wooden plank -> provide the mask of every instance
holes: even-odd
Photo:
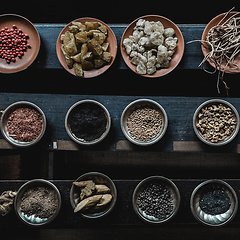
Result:
[[[73,180],[64,181],[62,180],[53,180],[52,183],[56,185],[60,192],[62,199],[62,204],[60,212],[58,216],[47,228],[61,229],[64,228],[80,228],[91,227],[93,229],[101,227],[134,226],[147,227],[149,225],[138,218],[133,209],[132,204],[132,195],[135,188],[140,181],[138,180],[114,180],[118,193],[117,202],[113,211],[107,217],[94,221],[89,221],[81,216],[80,214],[74,214],[69,199],[70,190]],[[165,227],[181,227],[185,226],[198,227],[202,226],[193,217],[189,206],[191,194],[197,185],[204,181],[203,179],[187,180],[182,180],[172,179],[178,188],[181,196],[181,205],[177,214],[170,222],[166,223]],[[10,228],[14,225],[15,228],[27,228],[17,217],[14,212],[0,219],[0,228]],[[7,190],[18,190],[19,187],[27,181],[0,181],[0,192]],[[240,180],[224,180],[231,185],[236,192],[239,199]],[[228,226],[235,227],[240,227],[240,216],[238,213]],[[158,225],[151,227],[160,227]]]
[[[117,151],[146,151],[169,152],[179,151],[194,152],[220,152],[239,153],[240,134],[237,135],[236,139],[227,145],[220,147],[211,147],[201,142],[197,137],[194,132],[192,124],[192,118],[195,111],[200,104],[211,98],[201,97],[165,97],[153,96],[149,97],[137,96],[122,96],[82,95],[54,94],[37,94],[15,93],[0,93],[0,109],[3,110],[9,105],[16,101],[25,100],[35,103],[42,109],[46,116],[47,120],[47,128],[45,136],[36,148],[48,150],[94,150]],[[151,146],[145,147],[137,146],[128,142],[121,131],[120,122],[121,115],[125,107],[131,102],[141,98],[147,98],[152,99],[161,104],[167,113],[169,122],[167,131],[164,137],[157,143]],[[66,114],[69,108],[75,103],[84,99],[93,99],[102,103],[109,110],[112,121],[111,129],[106,139],[97,145],[89,147],[82,146],[74,144],[66,132],[64,123]],[[240,109],[240,100],[236,98],[224,98],[234,105],[236,109]],[[3,139],[0,143],[0,149],[13,149]]]
[[[57,58],[56,51],[56,41],[61,31],[67,24],[44,24],[36,23],[35,25],[39,32],[41,39],[41,49],[39,55],[33,65],[34,68],[41,69],[63,69]],[[199,69],[198,66],[201,61],[203,57],[202,52],[200,47],[200,43],[193,43],[185,46],[185,52],[182,60],[177,69]],[[183,35],[185,43],[189,41],[197,39],[201,39],[201,35],[206,25],[192,25],[180,24],[178,25]],[[128,24],[108,24],[116,35],[118,46],[118,51],[119,53],[114,63],[114,67],[118,69],[128,69],[123,60],[120,53],[120,44],[122,35]]]

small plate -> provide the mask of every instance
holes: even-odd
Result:
[[[107,64],[100,68],[96,69],[87,70],[83,70],[84,74],[84,78],[90,78],[98,76],[105,72],[113,63],[116,57],[117,51],[117,42],[116,37],[114,33],[110,27],[105,23],[100,20],[93,18],[87,17],[83,17],[85,18],[80,18],[72,21],[81,22],[83,24],[85,24],[85,22],[99,22],[106,26],[108,32],[108,36],[106,40],[107,43],[109,43],[109,47],[107,51],[111,52],[112,57],[111,62]],[[73,68],[71,69],[68,67],[64,56],[61,50],[62,41],[61,40],[61,35],[68,31],[70,25],[71,27],[71,21],[70,23],[66,25],[60,33],[57,40],[56,47],[57,56],[63,68],[73,75],[76,76],[76,75]]]
[[[175,34],[178,39],[177,45],[177,49],[172,58],[170,62],[169,68],[165,68],[157,70],[154,74],[150,75],[146,74],[144,75],[140,75],[143,76],[153,78],[163,76],[169,73],[177,67],[177,66],[180,62],[183,56],[184,50],[184,39],[182,34],[180,30],[175,23],[174,23],[170,20],[162,16],[154,15],[147,15],[139,18],[133,21],[126,29],[123,34],[121,41],[120,47],[122,56],[126,64],[133,72],[137,73],[136,70],[136,66],[131,63],[131,59],[129,55],[127,53],[124,46],[123,45],[123,41],[124,39],[129,37],[129,35],[132,35],[134,28],[136,24],[139,19],[143,19],[149,21],[159,21],[163,24],[164,28],[164,29],[169,28],[173,28],[175,32]]]
[[[203,32],[202,36],[202,40],[206,41],[208,33],[212,27],[216,26],[223,18],[226,14],[227,13],[222,13],[214,18],[208,23]],[[203,43],[202,46],[202,51],[204,56],[205,56],[211,51],[207,48],[206,47],[206,43]],[[240,69],[232,69],[229,68],[225,70],[225,73],[230,73],[234,74],[235,73],[239,73],[240,71]],[[240,55],[239,53],[235,58],[234,63],[236,64],[240,67]],[[234,14],[237,12],[230,12],[226,18],[225,18],[224,22],[228,19]],[[211,61],[208,59],[207,58],[208,63],[214,68],[216,68],[215,64]],[[222,64],[223,68],[226,64],[226,62],[223,62]],[[217,68],[218,70],[220,69],[218,68]]]
[[[0,29],[7,27],[11,29],[13,24],[15,24],[18,29],[22,29],[23,33],[29,35],[27,42],[31,46],[25,53],[24,51],[24,55],[21,59],[17,58],[15,63],[11,62],[10,64],[6,63],[5,59],[0,58],[0,73],[15,73],[24,70],[30,66],[36,58],[39,52],[40,46],[40,37],[38,31],[34,25],[27,19],[19,15],[13,14],[2,14],[4,15],[0,15]]]

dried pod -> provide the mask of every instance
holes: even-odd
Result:
[[[95,185],[96,193],[97,194],[110,193],[110,188],[109,188],[105,185]]]
[[[80,195],[80,199],[83,200],[83,199],[92,195],[95,189],[95,183],[93,182],[89,182],[91,183],[88,183],[86,187],[83,189],[82,190]]]
[[[86,180],[88,181],[73,182],[74,185],[78,187],[86,187],[90,182],[94,182],[91,180]]]

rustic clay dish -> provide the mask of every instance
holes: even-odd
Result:
[[[180,62],[183,56],[184,50],[184,39],[182,34],[180,30],[175,23],[174,23],[170,20],[162,16],[154,15],[147,15],[139,18],[133,21],[126,29],[123,34],[120,45],[121,52],[123,59],[126,64],[133,72],[137,73],[136,70],[136,66],[131,63],[131,59],[129,55],[127,53],[124,46],[123,45],[123,41],[124,39],[129,37],[129,35],[132,35],[135,26],[137,21],[140,19],[144,19],[150,21],[159,21],[163,24],[164,28],[173,28],[175,32],[178,39],[176,52],[174,54],[170,62],[169,68],[165,68],[157,70],[154,74],[150,75],[146,74],[144,75],[140,75],[143,76],[153,78],[163,76],[169,73],[177,67],[177,66]]]
[[[30,44],[31,48],[28,48],[21,59],[20,60],[17,56],[16,61],[15,63],[11,62],[10,64],[6,63],[5,59],[0,58],[0,72],[3,73],[15,73],[23,70],[29,67],[33,62],[36,58],[39,52],[40,46],[40,37],[38,31],[34,25],[27,19],[21,16],[14,14],[2,14],[4,15],[0,15],[0,29],[7,27],[11,29],[13,24],[15,24],[18,29],[22,29],[23,33],[30,35],[26,43]]]
[[[102,141],[108,134],[110,130],[111,126],[111,117],[106,107],[100,103],[94,100],[90,100],[90,99],[88,100],[82,100],[76,103],[70,107],[65,117],[65,128],[70,138],[75,142],[81,145],[90,146],[90,145],[94,145]],[[83,139],[78,138],[72,131],[71,128],[69,121],[70,121],[73,111],[76,108],[81,104],[85,104],[86,103],[90,103],[95,104],[102,108],[104,112],[107,119],[106,129],[104,133],[98,138],[91,141],[86,141]]]
[[[208,180],[200,184],[196,187],[192,193],[190,201],[190,205],[193,216],[201,223],[208,226],[221,226],[225,225],[231,221],[234,217],[235,216],[238,209],[238,199],[236,193],[232,187],[227,183],[221,180],[214,179],[212,180]],[[225,213],[214,215],[209,214],[203,211],[200,207],[199,202],[201,197],[204,192],[205,192],[210,190],[222,190],[227,194],[230,199],[230,207]]]
[[[160,140],[163,137],[167,130],[168,122],[168,118],[166,113],[163,107],[158,103],[150,99],[139,99],[130,103],[124,110],[121,116],[120,124],[121,126],[122,131],[125,137],[131,142],[137,145],[142,146],[148,146],[154,144]],[[130,114],[135,110],[142,107],[149,107],[153,108],[157,110],[161,113],[162,117],[162,127],[156,137],[155,137],[148,141],[143,141],[133,138],[128,129],[127,122],[127,120]]]
[[[105,23],[100,20],[93,18],[87,17],[83,17],[85,18],[80,18],[72,21],[80,22],[85,25],[85,22],[99,22],[106,26],[107,27],[108,35],[106,42],[110,43],[109,44],[109,47],[107,51],[111,52],[112,57],[111,62],[98,69],[84,70],[83,69],[84,74],[84,78],[90,78],[98,76],[106,71],[113,63],[116,57],[117,51],[117,42],[116,37],[114,33],[110,27]],[[73,75],[77,76],[76,75],[73,68],[71,69],[68,67],[65,59],[63,54],[61,50],[62,41],[61,40],[61,35],[68,31],[69,27],[70,25],[71,27],[71,21],[70,23],[66,25],[60,33],[57,40],[56,47],[57,56],[63,68]]]
[[[180,206],[180,201],[181,199],[179,191],[176,185],[169,179],[165,177],[161,176],[152,176],[146,178],[139,183],[136,187],[133,194],[132,201],[133,207],[135,212],[139,218],[148,223],[157,224],[165,223],[166,222],[172,219],[176,214]],[[148,215],[141,210],[137,205],[137,200],[139,196],[148,185],[152,183],[156,183],[163,184],[169,189],[172,199],[173,199],[173,206],[174,208],[172,212],[166,219],[160,220]]]
[[[54,220],[57,216],[60,210],[61,206],[61,197],[60,193],[58,189],[54,184],[49,181],[42,179],[36,179],[29,181],[22,185],[18,191],[14,201],[14,208],[17,215],[20,220],[24,223],[31,226],[42,226],[48,224]],[[58,200],[58,205],[56,210],[54,214],[48,218],[44,219],[38,218],[33,215],[30,218],[23,214],[21,210],[21,206],[22,198],[25,192],[32,187],[45,187],[52,188],[56,193]]]
[[[196,110],[193,117],[193,126],[195,133],[200,140],[206,144],[212,146],[220,146],[225,145],[232,141],[236,136],[238,134],[239,128],[239,116],[238,112],[234,106],[228,102],[224,100],[220,99],[213,99],[206,101],[199,106]],[[207,106],[215,104],[220,104],[220,103],[227,107],[231,108],[235,116],[237,124],[235,129],[230,136],[226,137],[223,141],[219,141],[216,143],[214,143],[205,139],[201,132],[196,126],[196,125],[198,121],[198,116],[201,109]]]
[[[46,128],[46,118],[44,112],[36,105],[30,102],[24,101],[20,101],[12,104],[5,109],[1,117],[0,128],[1,126],[1,132],[4,137],[8,142],[17,147],[22,147],[20,148],[28,147],[32,146],[36,144],[41,140],[44,135]],[[16,140],[10,136],[7,130],[7,123],[9,115],[10,114],[15,110],[18,108],[22,108],[21,107],[33,108],[34,109],[40,113],[43,119],[43,123],[42,130],[38,137],[34,140],[29,142],[24,142]]]
[[[110,203],[109,203],[97,212],[92,212],[87,210],[76,213],[74,214],[80,214],[84,217],[90,219],[97,219],[105,216],[109,214],[113,209],[116,203],[117,197],[117,191],[116,187],[114,183],[109,177],[102,173],[96,172],[90,172],[82,175],[77,179],[74,181],[76,182],[88,180],[92,180],[97,184],[101,184],[105,185],[110,188],[110,194],[112,195],[112,199]],[[81,188],[74,185],[72,185],[70,192],[70,201],[73,209],[75,209],[79,202],[80,202],[80,198],[79,197],[81,192]]]
[[[208,23],[203,32],[202,36],[202,40],[206,41],[207,36],[209,31],[212,27],[217,25],[223,18],[226,14],[227,13],[222,13],[214,18]],[[201,46],[204,57],[205,56],[211,51],[208,48],[206,43],[202,43],[202,46]],[[240,71],[240,67],[239,69],[235,69],[227,68],[225,71],[225,73],[239,73]],[[238,54],[235,58],[234,63],[240,66],[240,54]],[[223,22],[224,22],[228,19],[234,14],[237,12],[230,12],[226,18],[225,18]],[[215,64],[211,61],[208,59],[207,58],[208,63],[214,68],[216,68]],[[226,66],[226,61],[225,63],[223,60],[222,67]],[[217,68],[218,70],[220,69],[218,68]]]

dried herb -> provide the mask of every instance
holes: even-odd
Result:
[[[220,94],[219,86],[219,82],[222,81],[228,94],[228,87],[224,80],[223,81],[224,73],[228,70],[235,70],[240,68],[234,61],[237,55],[239,54],[240,50],[240,12],[235,12],[232,16],[225,20],[229,15],[229,14],[234,8],[228,11],[219,23],[211,28],[208,33],[206,41],[200,40],[194,40],[187,43],[197,42],[198,41],[207,44],[203,46],[211,51],[208,53],[200,64],[204,71],[213,74],[218,70],[217,90]],[[208,59],[215,64],[215,69],[212,73],[206,70],[203,65]]]

